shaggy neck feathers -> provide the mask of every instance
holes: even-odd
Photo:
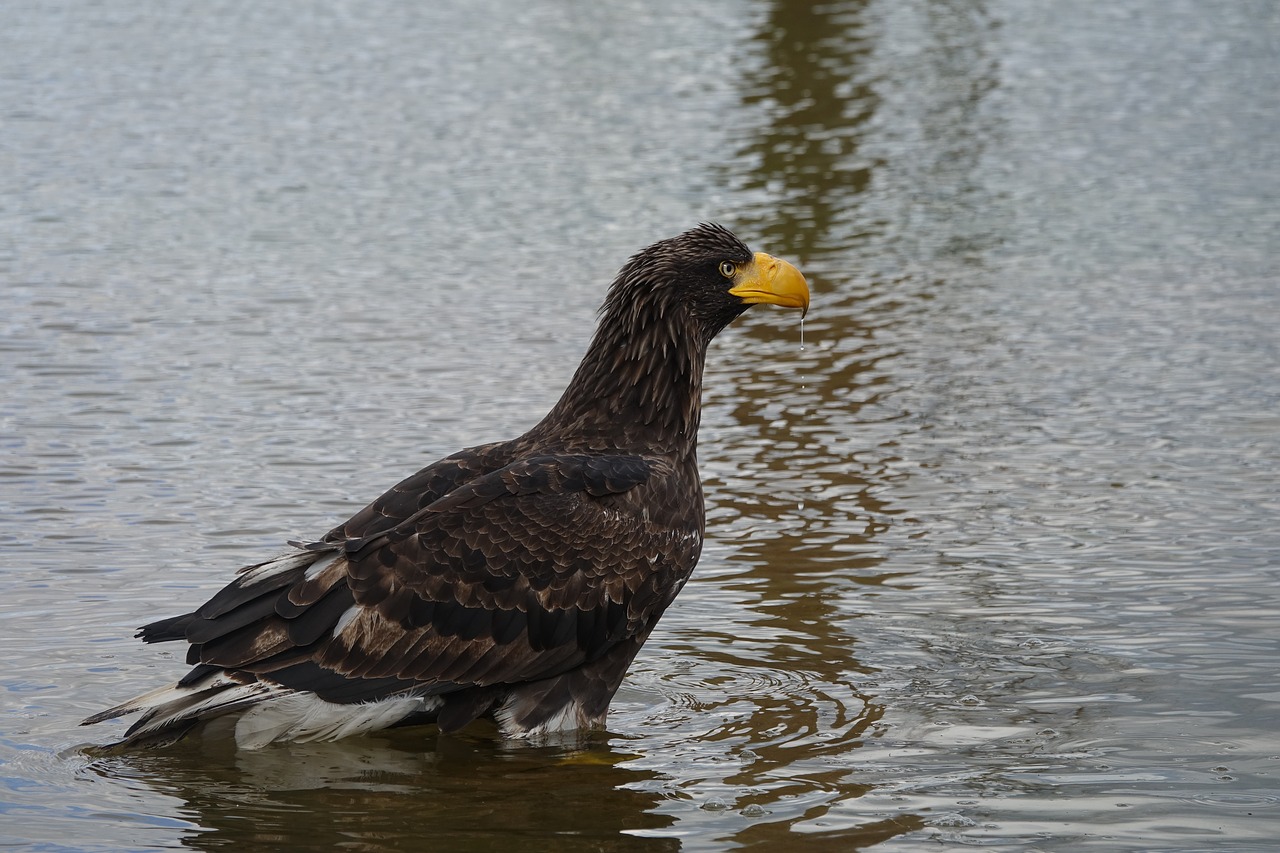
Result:
[[[668,450],[695,448],[700,416],[702,375],[707,346],[712,336],[685,306],[661,288],[638,294],[621,292],[627,283],[621,280],[604,306],[599,326],[586,355],[560,400],[538,428],[581,439],[604,438],[617,449],[620,437],[631,447]]]
[[[717,265],[726,259],[745,264],[753,258],[749,249],[728,231],[714,224],[705,224],[681,235],[654,244],[631,258],[614,280],[601,311],[599,326],[583,360],[557,405],[527,437],[535,441],[551,438],[566,446],[576,444],[589,449],[677,453],[692,458],[696,453],[704,361],[711,340],[748,306],[727,294],[728,284],[720,276]]]

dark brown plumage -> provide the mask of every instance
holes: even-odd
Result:
[[[537,737],[551,731],[598,726],[631,661],[693,570],[701,550],[705,512],[695,458],[703,366],[709,341],[751,304],[761,302],[808,309],[808,287],[793,266],[750,250],[730,232],[716,225],[704,225],[637,253],[621,270],[608,293],[591,346],[561,399],[541,422],[517,439],[465,449],[417,472],[320,539],[281,557],[241,570],[235,579],[194,612],[148,624],[138,631],[144,642],[185,641],[190,670],[180,681],[91,717],[89,724],[141,710],[123,744],[168,742],[205,719],[237,712],[236,739],[247,748],[281,740],[327,739],[413,722],[436,722],[443,731],[456,730],[484,714],[494,716],[509,737]]]

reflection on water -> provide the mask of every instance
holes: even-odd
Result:
[[[767,4],[768,14],[750,46],[762,61],[744,74],[741,82],[743,111],[757,120],[742,128],[743,141],[724,177],[739,198],[757,200],[758,211],[749,204],[738,216],[757,230],[766,243],[788,247],[807,263],[856,235],[853,202],[867,187],[875,163],[859,155],[864,126],[879,103],[865,71],[865,60],[872,47],[862,16],[866,3],[816,4],[779,2]]]
[[[653,813],[659,796],[639,791],[639,784],[654,775],[618,766],[632,757],[601,742],[586,750],[498,749],[491,732],[437,740],[417,732],[239,753],[224,739],[196,738],[171,750],[131,754],[97,761],[88,771],[108,779],[136,780],[182,802],[181,814],[190,822],[189,846],[199,850],[257,849],[287,840],[292,847],[321,849],[337,845],[358,850],[509,850],[513,843],[532,849],[554,849],[546,840],[558,838],[573,848],[608,850],[677,850],[678,840],[660,835],[673,821]]]
[[[681,839],[670,831],[675,819],[661,815],[663,795],[658,773],[629,767],[636,757],[600,740],[587,749],[503,749],[481,734],[423,742],[420,736],[402,732],[329,744],[304,744],[239,754],[222,742],[197,739],[168,751],[130,754],[97,761],[82,773],[147,788],[182,803],[171,826],[182,828],[185,846],[200,850],[245,849],[277,844],[283,839],[297,847],[340,845],[355,850],[422,850],[425,843],[434,849],[507,850],[516,842],[524,849],[661,850],[681,850]],[[920,818],[905,814],[854,828],[811,833],[793,839],[769,830],[768,820],[748,823],[738,839],[745,844],[785,842],[799,849],[827,850],[835,842],[853,849],[922,828]],[[700,811],[713,819],[729,807],[722,800],[703,803]]]
[[[0,835],[45,848],[293,847],[660,850],[913,848],[943,842],[1006,849],[1266,849],[1280,830],[1276,598],[1280,383],[1276,255],[1280,16],[1269,2],[1157,2],[1088,7],[1030,2],[748,2],[598,4],[588,13],[494,1],[485,4],[204,7],[155,17],[103,3],[90,18],[52,18],[45,3],[0,9],[0,102],[14,179],[0,177],[1,381],[0,534],[9,586],[1,640]],[[89,759],[71,749],[78,718],[181,669],[170,653],[131,642],[132,626],[208,595],[234,566],[259,558],[290,536],[319,532],[421,461],[526,427],[552,401],[585,343],[602,281],[638,245],[701,219],[724,219],[758,248],[799,260],[815,291],[803,350],[793,316],[756,310],[717,343],[708,370],[701,452],[710,508],[703,563],[631,671],[604,732],[571,747],[508,749],[483,727],[441,740],[430,727],[361,740],[239,754],[210,739],[166,751]]]

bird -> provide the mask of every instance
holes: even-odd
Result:
[[[752,305],[769,304],[808,312],[807,280],[792,263],[753,250],[723,225],[705,223],[645,248],[627,260],[608,288],[589,347],[562,396],[542,419],[520,437],[463,449],[419,470],[315,541],[290,541],[288,553],[240,569],[228,584],[192,612],[147,623],[135,634],[145,643],[185,642],[188,671],[176,681],[88,717],[83,726],[141,713],[114,747],[165,746],[209,720],[227,717],[238,748],[257,749],[275,742],[329,740],[401,726],[434,723],[444,735],[484,717],[495,721],[503,738],[542,743],[555,734],[604,728],[609,705],[638,652],[695,569],[705,534],[704,498],[696,460],[704,364],[711,340]]]

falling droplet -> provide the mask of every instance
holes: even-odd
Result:
[[[805,350],[804,337],[804,318],[803,315],[800,319],[800,350],[803,351]]]

